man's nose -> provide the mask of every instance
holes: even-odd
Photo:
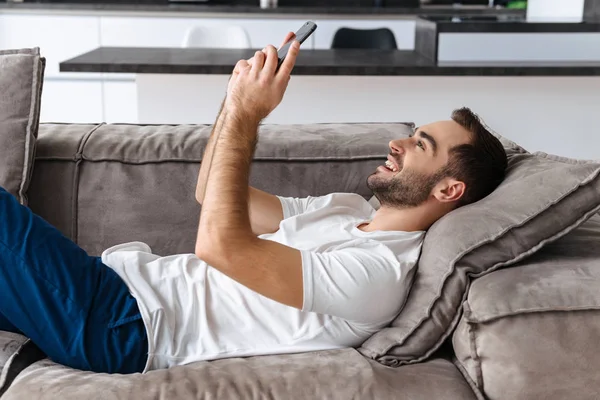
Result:
[[[393,153],[403,154],[404,152],[403,140],[401,139],[396,139],[398,140],[393,140],[389,142],[389,146]]]

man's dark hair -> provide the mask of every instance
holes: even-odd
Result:
[[[492,193],[504,179],[507,166],[507,156],[502,144],[484,125],[478,116],[468,108],[464,107],[453,111],[451,118],[471,133],[471,143],[459,145],[452,148],[449,153],[449,161],[445,168],[446,176],[450,176],[465,183],[466,187],[464,194],[457,204],[457,208],[478,201]]]

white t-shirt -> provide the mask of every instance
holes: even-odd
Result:
[[[137,301],[148,334],[149,356],[144,372],[199,361],[233,357],[303,352],[359,346],[374,333],[389,324],[399,313],[407,296],[421,248],[424,232],[379,231],[366,233],[356,227],[372,219],[376,211],[360,194],[336,193],[321,197],[295,198],[279,197],[283,207],[284,217],[277,232],[258,236],[262,239],[276,241],[301,251],[303,275],[304,301],[302,310],[276,302],[243,286],[191,254],[162,257],[152,254],[148,245],[138,242],[119,245],[106,250],[101,259],[120,275]]]

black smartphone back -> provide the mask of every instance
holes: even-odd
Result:
[[[313,21],[308,21],[297,31],[295,35],[296,35],[295,40],[299,41],[301,45],[317,28],[317,26]],[[287,55],[290,47],[293,42],[293,40],[284,45],[281,49],[278,50],[278,57],[279,61],[278,66],[280,66]]]

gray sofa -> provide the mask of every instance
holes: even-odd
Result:
[[[228,359],[127,376],[97,374],[72,370],[44,359],[29,364],[22,361],[42,357],[31,344],[17,351],[26,338],[0,333],[5,362],[12,355],[12,372],[2,372],[14,378],[1,399],[171,399],[175,398],[382,399],[528,399],[597,398],[600,393],[600,358],[595,355],[600,329],[600,218],[598,214],[511,268],[501,269],[475,280],[468,291],[456,329],[425,360],[394,367],[366,355],[369,349],[347,349],[288,355]],[[166,126],[42,124],[39,130],[35,163],[28,193],[30,207],[94,255],[115,244],[133,240],[146,241],[157,254],[192,252],[200,209],[194,198],[194,185],[210,126]],[[409,133],[410,127],[403,124],[334,124],[297,126],[263,126],[251,176],[252,185],[271,192],[289,196],[319,195],[335,191],[352,191],[369,198],[365,177],[383,162],[389,139]]]
[[[294,354],[225,359],[132,375],[110,375],[78,371],[53,363],[24,336],[0,331],[0,395],[2,400],[43,399],[407,399],[509,399],[513,400],[600,399],[600,359],[598,355],[600,328],[600,163],[529,152],[499,134],[510,161],[505,181],[485,199],[447,214],[428,230],[408,298],[394,321],[356,348]],[[38,123],[44,66],[38,49],[19,50],[0,54],[0,185],[95,256],[114,244],[137,240],[147,242],[156,254],[193,253],[200,208],[194,197],[195,182],[211,126],[162,126]],[[377,206],[366,186],[366,177],[386,159],[389,141],[412,133],[413,124],[389,124],[262,125],[249,184],[266,191],[286,196],[316,196],[334,192],[357,192]],[[368,300],[386,302],[385,298]]]

